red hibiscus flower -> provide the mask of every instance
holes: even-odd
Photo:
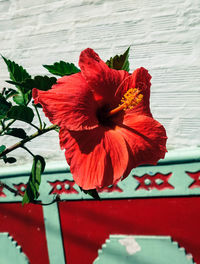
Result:
[[[81,52],[79,63],[81,72],[73,75],[60,78],[54,86],[49,91],[41,91],[33,88],[33,96],[35,104],[40,103],[46,115],[52,123],[60,126],[59,136],[61,149],[65,149],[65,155],[72,174],[76,183],[85,190],[104,187],[112,184],[121,178],[127,177],[133,167],[143,164],[156,164],[160,158],[164,158],[166,150],[166,133],[164,127],[152,117],[149,106],[150,88],[150,81],[151,77],[146,69],[142,68],[137,69],[131,74],[122,70],[115,70],[108,67],[93,50],[89,48]]]

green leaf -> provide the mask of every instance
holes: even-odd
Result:
[[[7,163],[11,163],[9,164],[14,163],[17,161],[14,157],[8,157],[5,155],[2,157],[4,162]]]
[[[16,94],[13,98],[14,102],[19,105],[25,105],[26,104],[24,98],[23,94],[20,92]]]
[[[0,155],[6,148],[6,146],[5,145],[1,145],[0,148]]]
[[[32,88],[36,88],[40,90],[46,91],[50,89],[51,89],[52,85],[54,85],[57,81],[58,80],[54,77],[42,76],[35,76],[31,84],[31,81],[29,82],[30,86],[29,85],[30,89],[32,84]],[[28,79],[27,82],[29,81]]]
[[[55,131],[59,133],[60,129],[61,128],[57,126],[55,129]]]
[[[18,87],[18,92],[17,90],[13,96],[13,99],[16,104],[26,106],[30,101],[32,97],[32,86],[29,90],[28,83],[26,86],[26,83],[28,80],[33,81],[32,79],[26,79],[25,81],[21,82],[16,82],[7,80],[6,82],[10,84],[12,84]]]
[[[4,134],[9,135],[23,139],[26,138],[27,135],[25,131],[21,128],[9,128],[6,132],[6,133]]]
[[[27,187],[23,197],[22,204],[23,205],[29,203],[31,198],[28,197],[32,197],[32,192],[30,187]]]
[[[27,79],[32,77],[31,76],[24,68],[13,61],[9,60],[2,56],[2,57],[6,64],[9,72],[10,74],[10,78],[13,82],[12,84],[16,83],[15,86],[17,87],[18,91],[18,95],[17,95],[12,99],[19,105],[27,105],[31,99],[31,98],[30,94],[25,94],[28,92],[23,90],[25,89],[16,84],[19,83],[23,82]]]
[[[12,97],[13,95],[13,100],[16,104],[26,106],[30,101],[32,97],[32,92],[28,90],[29,91],[26,91],[24,86],[20,84],[23,84],[23,81],[22,83],[10,81],[5,81],[11,84],[13,84],[20,89],[17,90],[19,91],[16,91],[12,89],[13,91],[11,95]],[[10,95],[9,96],[10,98]]]
[[[13,89],[9,88],[5,90],[5,99],[7,99],[11,97],[12,97],[17,94],[17,91]]]
[[[6,117],[7,113],[11,107],[11,103],[7,102],[5,98],[0,94],[0,119],[4,119],[2,118]]]
[[[129,62],[128,60],[130,47],[123,53],[125,54],[120,55],[116,55],[116,56],[112,58],[112,56],[108,61],[107,59],[106,63],[110,68],[118,70],[124,70],[128,72],[129,72]]]
[[[76,73],[80,72],[80,71],[73,63],[69,63],[62,61],[58,62],[57,62],[52,65],[43,65],[44,69],[45,68],[51,73],[55,75],[62,76],[70,75]]]
[[[28,102],[28,97],[20,91],[18,92],[17,93],[13,98],[13,101],[17,104],[19,105],[26,106],[26,105]]]
[[[7,82],[16,86],[19,86],[24,93],[28,93],[29,92],[34,88],[36,88],[40,90],[46,91],[50,89],[51,89],[52,85],[56,83],[57,81],[58,80],[54,77],[42,76],[35,76],[34,79],[26,79],[26,80],[22,82],[6,81]]]
[[[6,163],[10,163],[11,164],[16,162],[17,160],[13,157],[8,157],[8,159],[5,155],[4,158],[4,162]]]
[[[9,117],[9,118],[18,120],[23,121],[29,123],[31,123],[33,119],[34,115],[34,113],[32,109],[28,107],[24,106],[20,106],[22,105],[18,106],[12,106],[8,113],[7,112],[7,117]]]
[[[36,155],[33,160],[32,170],[28,181],[26,190],[22,201],[22,205],[26,204],[27,203],[32,202],[39,197],[39,188],[41,181],[41,175],[44,171],[45,167],[45,162],[44,158],[38,155]]]
[[[13,61],[9,60],[2,56],[3,59],[7,66],[8,70],[10,74],[10,79],[15,82],[21,82],[28,78],[32,78],[31,77],[29,74],[24,68]]]
[[[85,190],[80,187],[81,191],[82,191],[86,194],[90,195],[92,197],[96,200],[100,200],[100,198],[97,191],[96,190],[96,189]]]

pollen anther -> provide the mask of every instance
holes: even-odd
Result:
[[[139,89],[136,88],[132,88],[130,89],[126,92],[121,100],[122,105],[123,103],[124,108],[123,108],[124,110],[131,109],[136,105],[140,103],[143,98],[143,97],[142,93],[141,95]]]
[[[112,110],[109,112],[109,116],[113,115],[122,110],[132,109],[133,107],[137,105],[141,102],[143,98],[143,94],[141,94],[139,89],[135,88],[130,88],[124,95],[121,100],[121,104],[116,108]]]

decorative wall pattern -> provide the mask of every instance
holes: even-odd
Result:
[[[117,235],[121,234],[135,236],[155,236],[153,237],[166,236],[171,237],[173,241],[178,242],[179,248],[176,244],[164,243],[165,253],[174,251],[174,260],[162,253],[164,261],[159,263],[173,263],[182,264],[182,262],[176,262],[179,253],[184,263],[187,259],[187,255],[189,258],[188,262],[192,263],[191,254],[196,264],[200,264],[200,253],[199,249],[200,245],[199,239],[200,233],[199,227],[200,215],[200,196],[170,197],[159,197],[149,198],[145,197],[126,199],[120,199],[120,194],[117,199],[107,199],[99,201],[90,200],[84,201],[72,201],[60,202],[58,205],[60,217],[60,221],[63,234],[63,243],[67,262],[71,264],[82,263],[86,264],[94,262],[98,256],[105,260],[103,255],[107,258],[106,250],[109,255],[109,262],[104,263],[119,263],[116,260],[118,255],[123,264],[126,256],[128,260],[135,259],[136,255],[142,264],[150,263],[155,264],[159,259],[159,250],[149,245],[149,250],[140,251],[133,255],[128,256],[125,246],[119,244],[118,240],[112,248],[112,241],[106,241],[112,235]],[[143,247],[141,243],[136,240],[140,247]],[[104,254],[100,254],[99,249],[103,250]],[[148,261],[143,261],[147,256],[148,251]],[[109,244],[112,250],[112,256],[109,248]],[[165,262],[170,258],[171,262]],[[113,262],[111,260],[113,254]]]
[[[181,152],[171,151],[164,160],[159,162],[158,166],[142,166],[134,169],[126,179],[112,186],[99,190],[101,201],[96,201],[83,193],[75,183],[65,163],[60,166],[48,165],[42,178],[39,200],[44,203],[50,203],[59,195],[60,201],[47,206],[31,204],[22,207],[20,197],[15,195],[4,188],[0,188],[0,245],[2,233],[9,233],[21,247],[30,264],[63,264],[67,263],[74,264],[80,263],[84,264],[117,263],[123,264],[132,263],[135,258],[142,264],[146,262],[154,264],[159,263],[168,264],[169,258],[171,263],[200,264],[199,238],[200,234],[199,228],[200,216],[200,188],[199,184],[200,168],[200,153],[198,149],[188,152]],[[11,170],[2,169],[1,181],[16,189],[19,193],[23,194],[25,189],[29,174],[29,168],[21,166]],[[0,255],[0,263],[4,257]],[[124,236],[115,236],[121,234]]]
[[[22,254],[22,250],[21,248],[13,238],[7,233],[0,233],[0,260],[2,264],[5,263],[25,264],[29,264],[29,262],[27,258],[23,252]]]
[[[153,175],[145,174],[139,177],[140,176],[133,175],[133,176],[139,183],[137,187],[136,186],[136,190],[142,189],[149,190],[156,189],[162,191],[160,190],[169,189],[174,189],[174,186],[170,185],[168,181],[169,179],[172,175],[172,173],[165,174],[159,173],[157,173]]]
[[[13,263],[20,264],[49,264],[49,259],[47,247],[46,231],[43,210],[42,206],[29,205],[22,207],[21,203],[15,201],[15,197],[13,197],[12,203],[7,203],[1,202],[0,205],[0,264],[9,264]]]
[[[189,187],[189,188],[193,189],[194,188],[200,188],[200,171],[195,172],[191,173],[193,172],[185,172],[194,180]]]
[[[200,158],[198,149],[195,151],[191,151],[187,161],[185,160],[186,156],[180,154],[180,160],[173,160],[173,156],[176,155],[176,151],[171,151],[163,162],[162,159],[157,166],[143,166],[133,169],[129,176],[124,180],[119,182],[112,186],[102,189],[98,189],[101,199],[119,198],[149,197],[172,196],[195,195],[200,195],[200,164],[199,162]],[[41,191],[40,194],[39,199],[44,202],[51,202],[57,194],[61,200],[69,200],[92,199],[91,197],[83,193],[75,183],[69,170],[69,169],[64,162],[61,166],[48,167],[42,177]],[[4,180],[5,183],[9,184],[22,194],[24,192],[28,176],[29,178],[29,172],[28,168],[24,167],[24,172],[17,172],[17,168],[13,172],[5,170],[0,178]],[[13,200],[13,194],[1,187],[0,192],[0,201],[9,201]],[[19,201],[21,197],[15,197],[15,199]]]
[[[134,264],[132,263],[142,264],[146,263],[151,264],[167,264],[171,263],[176,264],[194,264],[191,254],[187,254],[184,248],[180,248],[177,242],[172,241],[171,237],[151,236],[112,235],[106,241],[103,245],[101,250],[99,250],[99,257],[92,263],[97,264],[103,264],[107,263],[114,264]]]

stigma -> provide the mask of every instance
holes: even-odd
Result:
[[[121,102],[118,107],[115,108],[111,110],[108,114],[108,116],[112,116],[121,111],[126,111],[126,110],[134,108],[134,106],[138,105],[142,100],[143,98],[143,94],[141,94],[139,89],[137,88],[130,88],[124,95],[121,100]]]

